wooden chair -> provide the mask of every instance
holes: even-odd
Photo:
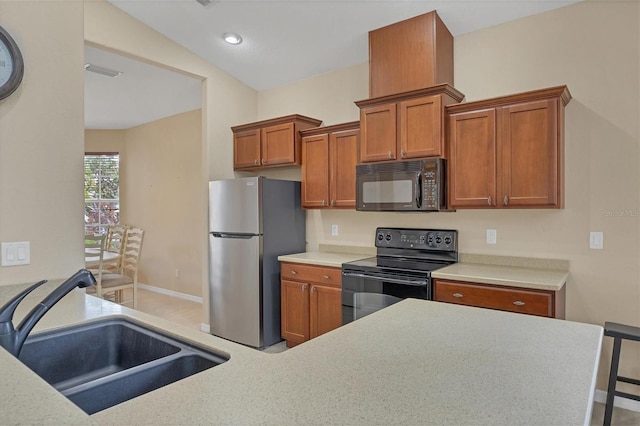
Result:
[[[116,303],[122,303],[122,290],[128,288],[132,288],[133,292],[133,309],[137,308],[138,265],[141,252],[144,234],[144,230],[137,228],[130,228],[126,230],[126,234],[121,264],[121,271],[117,273],[106,272],[101,274],[101,288],[102,292],[116,292]]]
[[[87,288],[87,292],[90,293],[94,291],[101,297],[102,297],[100,290],[102,277],[104,252],[106,237],[105,235],[85,235],[84,239],[85,243],[85,262],[86,266],[93,274],[97,282],[95,288],[91,287]]]
[[[122,273],[122,257],[124,252],[126,232],[129,227],[128,225],[113,225],[108,227],[106,238],[105,247],[105,251],[118,254],[119,257],[114,261],[103,261],[103,270],[110,273]]]

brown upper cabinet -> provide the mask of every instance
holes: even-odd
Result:
[[[449,206],[453,208],[563,208],[564,199],[564,108],[571,98],[566,85],[491,99],[447,106],[449,114],[449,155],[448,170]]]
[[[309,128],[318,127],[323,121],[295,114],[287,116],[231,127],[234,137],[234,170],[246,170],[297,165],[301,165],[301,142],[299,131]]]
[[[302,207],[307,208],[355,208],[355,167],[357,163],[357,158],[360,130],[358,121],[306,130],[301,132],[302,142]]]
[[[464,95],[448,84],[443,84],[413,91],[355,102],[360,109],[360,120],[361,138],[359,163],[446,156],[445,141],[446,105],[456,103],[464,99]]]
[[[445,83],[454,85],[453,76],[453,54],[454,46],[453,37],[436,12],[432,11],[428,13],[386,26],[369,32],[369,59],[370,87],[369,94],[372,98],[410,91]]]

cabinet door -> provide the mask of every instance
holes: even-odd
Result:
[[[467,207],[491,207],[496,206],[497,191],[497,144],[495,132],[496,124],[495,108],[486,110],[462,113],[451,115],[449,121],[450,148],[449,157],[449,205],[454,208]]]
[[[330,159],[330,205],[333,207],[348,207],[355,208],[355,190],[356,186],[355,177],[355,169],[357,162],[357,158],[359,138],[360,131],[358,130],[340,132],[331,134],[329,147]]]
[[[399,147],[400,158],[402,159],[444,156],[443,118],[444,114],[442,107],[441,95],[437,95],[402,101],[399,105],[399,126],[400,130]]]
[[[281,282],[281,323],[282,339],[296,343],[300,343],[309,340],[309,284],[282,279]]]
[[[387,104],[361,108],[361,133],[360,162],[370,162],[390,160],[396,160],[397,120],[396,112],[397,110],[395,102]]]
[[[339,288],[316,285],[312,285],[310,297],[310,336],[313,338],[342,326],[341,301],[341,289]]]
[[[511,207],[535,206],[542,207],[558,206],[559,195],[558,191],[560,178],[559,172],[563,166],[559,164],[560,152],[558,130],[557,100],[553,100],[533,101],[501,108],[500,115],[501,130],[499,134],[499,144],[502,148],[502,199],[498,201],[502,206]]]
[[[329,206],[329,137],[326,133],[321,135],[304,137],[302,140],[302,174],[301,183],[302,207],[309,208]]]
[[[256,167],[260,165],[260,129],[256,129],[240,132],[234,134],[234,169],[251,168]]]
[[[268,166],[284,164],[292,164],[296,162],[295,151],[295,145],[296,141],[294,133],[294,123],[285,123],[287,124],[276,125],[263,128],[261,132],[262,165]]]

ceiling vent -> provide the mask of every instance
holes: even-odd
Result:
[[[117,77],[122,74],[122,72],[106,68],[92,64],[87,63],[84,67],[85,70],[114,78]]]

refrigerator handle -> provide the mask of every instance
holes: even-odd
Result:
[[[213,237],[220,238],[225,238],[246,239],[250,239],[256,236],[256,234],[236,234],[228,233],[214,232],[210,232],[210,233]]]

